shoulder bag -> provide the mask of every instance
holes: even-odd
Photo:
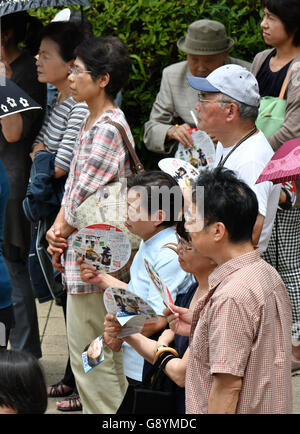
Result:
[[[286,104],[286,100],[284,99],[288,82],[291,74],[291,67],[290,67],[283,82],[280,93],[278,97],[266,96],[261,98],[258,116],[256,120],[256,127],[263,132],[266,138],[271,137],[283,124],[285,118]]]
[[[111,274],[121,280],[128,280],[129,276],[129,268],[134,255],[139,246],[141,239],[137,236],[131,233],[124,224],[124,217],[126,209],[126,204],[123,185],[121,181],[118,180],[102,186],[86,199],[76,210],[76,226],[78,230],[90,225],[104,223],[116,226],[124,232],[130,241],[132,250],[132,257],[123,269]],[[112,121],[106,122],[113,125],[118,129],[127,148],[129,153],[131,171],[135,174],[143,172],[144,168],[131,144],[123,126],[116,122]]]

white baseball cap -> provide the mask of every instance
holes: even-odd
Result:
[[[187,77],[190,86],[197,90],[205,92],[220,92],[248,105],[258,107],[260,102],[259,86],[254,75],[245,68],[241,66],[233,64],[229,64],[220,67],[211,72],[206,78],[190,76]]]

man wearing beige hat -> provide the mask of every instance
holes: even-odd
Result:
[[[187,76],[205,77],[217,68],[225,64],[237,64],[250,69],[250,63],[228,56],[234,44],[234,40],[227,36],[224,25],[220,22],[208,20],[198,20],[189,26],[186,36],[181,37],[177,43],[178,48],[187,54],[187,60],[169,66],[163,70],[160,89],[152,108],[149,121],[145,122],[144,142],[148,150],[155,152],[167,154],[175,150],[179,141],[185,146],[193,145],[192,139],[187,130],[191,127],[196,127],[190,112],[195,106],[197,102],[197,91],[189,86],[186,79]],[[181,125],[175,125],[177,118],[181,119]]]

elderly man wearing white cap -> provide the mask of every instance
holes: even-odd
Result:
[[[187,34],[179,39],[177,43],[178,48],[187,54],[187,60],[169,66],[163,70],[160,89],[152,108],[149,121],[145,122],[144,141],[146,148],[154,152],[167,154],[175,150],[179,141],[185,146],[191,146],[193,142],[192,137],[187,130],[191,127],[196,128],[191,112],[197,101],[197,92],[190,87],[186,81],[187,76],[205,77],[217,68],[225,64],[238,64],[250,69],[250,63],[228,56],[234,44],[234,40],[227,36],[225,27],[222,23],[215,21],[202,19],[192,23],[188,28]],[[174,125],[176,123],[181,125]]]
[[[219,138],[216,151],[215,166],[223,166],[236,172],[239,177],[250,186],[257,196],[259,207],[259,212],[253,234],[253,243],[260,246],[263,252],[267,247],[275,217],[280,191],[280,185],[275,186],[270,182],[255,184],[258,177],[274,153],[269,143],[262,132],[256,129],[255,122],[257,117],[260,98],[258,84],[254,76],[246,69],[237,65],[225,65],[215,70],[205,78],[187,77],[190,86],[198,91],[198,102],[195,107],[198,112],[198,128],[209,134]]]

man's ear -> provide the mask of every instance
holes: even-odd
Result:
[[[236,119],[239,113],[239,109],[237,105],[238,104],[233,103],[229,103],[225,106],[224,110],[226,110],[226,118],[227,122],[231,122]]]
[[[151,218],[153,222],[156,227],[158,226],[165,221],[166,217],[166,215],[165,211],[161,210],[158,210],[151,215]]]
[[[226,236],[227,232],[225,225],[221,222],[216,222],[211,225],[212,234],[215,242],[219,242],[223,241],[225,236]]]

